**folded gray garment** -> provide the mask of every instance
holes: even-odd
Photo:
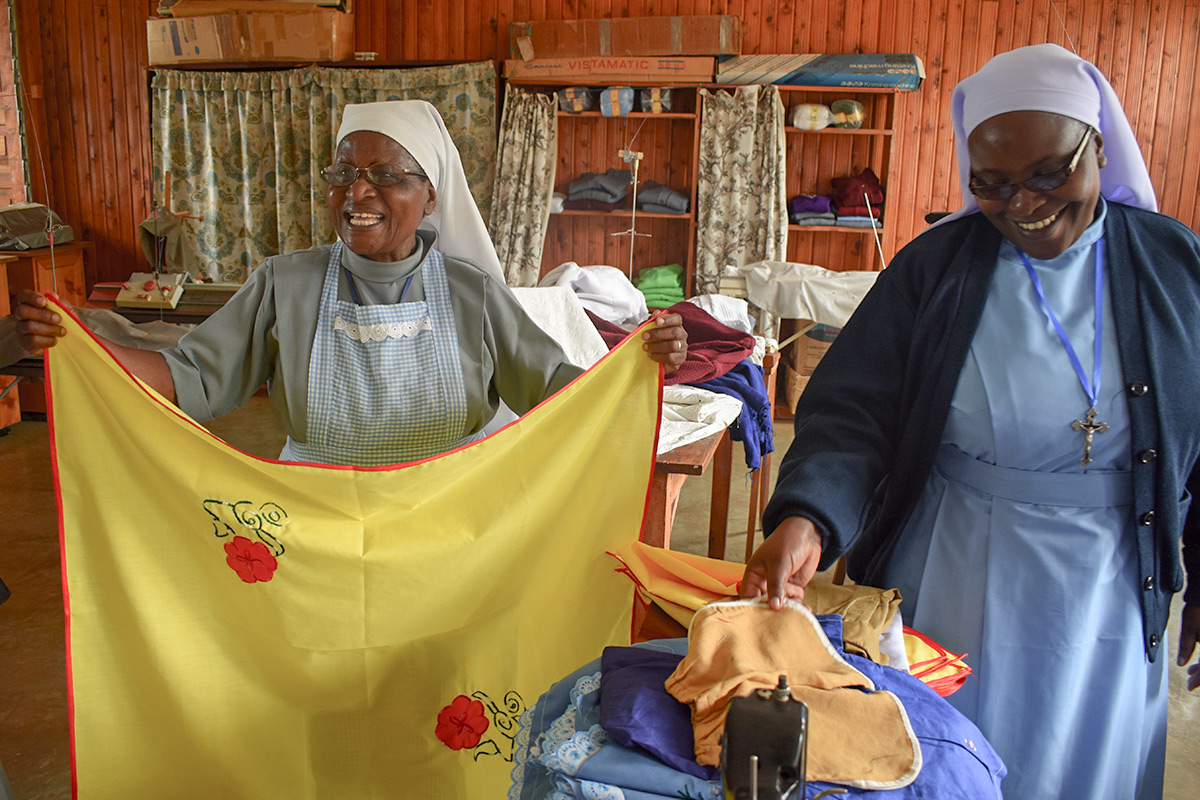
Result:
[[[639,211],[650,213],[657,213],[677,215],[687,214],[687,210],[680,211],[673,207],[651,203],[642,202],[639,195],[637,206]]]
[[[832,213],[806,212],[790,214],[790,223],[797,225],[833,225],[837,219],[836,215]]]
[[[601,189],[585,189],[575,190],[573,187],[569,192],[567,200],[571,202],[578,201],[594,201],[609,204],[619,203],[625,197],[613,197],[608,192]]]
[[[660,207],[665,207],[672,210],[659,213],[687,213],[689,206],[689,201],[686,196],[664,185],[651,181],[646,181],[643,187],[639,189],[637,198],[639,207],[651,210],[645,207],[650,204]]]
[[[568,199],[593,199],[611,202],[620,200],[627,196],[630,182],[632,178],[630,170],[620,170],[612,169],[603,174],[590,173],[584,173],[568,185]],[[586,195],[579,194],[583,192],[590,192]]]
[[[839,216],[835,225],[846,227],[867,228],[871,228],[882,224],[878,220],[873,224],[871,218],[863,216]]]

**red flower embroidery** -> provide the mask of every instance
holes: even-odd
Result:
[[[438,721],[435,731],[437,738],[452,750],[470,749],[475,747],[490,724],[484,712],[483,703],[460,694],[438,714]]]
[[[228,564],[244,582],[270,581],[278,564],[276,559],[262,542],[253,542],[245,537],[237,536],[224,545]]]

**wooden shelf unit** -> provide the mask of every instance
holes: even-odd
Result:
[[[831,194],[831,178],[854,175],[869,167],[874,171],[885,191],[883,219],[878,231],[887,252],[889,244],[887,188],[891,182],[891,166],[895,132],[896,90],[875,88],[778,86],[785,108],[785,131],[787,151],[787,198],[801,194]],[[814,264],[836,270],[882,270],[872,228],[821,225],[810,226],[788,225],[787,261]],[[864,114],[863,128],[828,127],[817,131],[808,131],[790,126],[793,109],[802,103],[821,103],[827,105],[838,99],[852,99],[862,103]]]
[[[672,111],[658,114],[637,111],[618,117],[605,117],[596,109],[576,113],[558,110],[559,125],[555,190],[565,195],[570,183],[583,173],[630,168],[617,153],[626,148],[645,154],[639,165],[638,181],[653,180],[688,196],[690,212],[678,215],[637,212],[636,230],[651,237],[638,236],[633,245],[633,270],[670,263],[683,264],[687,277],[686,292],[689,297],[695,291],[696,191],[700,127],[699,90],[736,89],[732,85],[673,85]],[[787,198],[800,194],[829,194],[831,178],[857,174],[867,166],[873,169],[885,189],[889,185],[895,127],[896,93],[895,89],[791,86],[779,85],[787,123],[795,106],[807,102],[830,103],[838,99],[857,99],[864,107],[864,127],[856,129],[830,128],[809,132],[785,125],[787,157]],[[629,272],[631,236],[617,235],[629,229],[630,209],[611,211],[572,210],[550,216],[541,270],[542,275],[565,261],[587,264],[607,264]],[[815,264],[837,270],[882,268],[871,228],[788,225],[787,260]],[[525,90],[548,94],[568,86],[604,87],[579,80],[512,82]],[[881,238],[890,235],[885,224],[878,230]]]
[[[698,86],[672,87],[672,110],[656,113],[636,111],[617,117],[604,117],[598,109],[578,112],[557,111],[559,127],[555,190],[566,196],[570,183],[586,172],[602,174],[610,169],[633,169],[618,153],[625,149],[643,153],[637,173],[640,190],[651,180],[687,196],[690,210],[682,214],[651,213],[637,209],[635,224],[637,238],[626,234],[635,215],[629,207],[613,210],[570,210],[550,216],[541,269],[542,275],[564,262],[611,265],[629,274],[631,266],[630,247],[633,239],[632,279],[640,269],[674,263],[684,266],[687,281],[685,292],[689,297],[694,290],[696,222],[695,218],[696,173],[699,141]],[[525,90],[549,94],[568,86],[584,86],[597,90],[605,87],[576,81],[513,82]],[[638,108],[639,85],[630,85],[635,92],[634,108]]]

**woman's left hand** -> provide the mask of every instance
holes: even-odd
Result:
[[[643,332],[643,348],[654,361],[663,364],[665,373],[669,374],[675,371],[685,362],[687,354],[687,334],[680,315],[672,313],[663,313],[655,319],[657,327],[650,327]]]
[[[1200,605],[1185,604],[1181,618],[1178,660],[1179,666],[1184,666],[1190,659],[1200,638]],[[1193,691],[1200,687],[1200,662],[1192,664],[1188,669],[1188,675],[1187,686],[1189,691]]]

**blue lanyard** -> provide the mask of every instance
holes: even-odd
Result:
[[[1053,325],[1061,342],[1065,349],[1092,409],[1096,407],[1101,378],[1102,344],[1103,249],[1103,239],[1098,239],[1095,248],[1095,287],[1094,360],[1092,380],[1089,382],[1076,353],[1058,319],[1048,304],[1041,284],[1027,256],[1021,251],[1017,249],[1026,269],[1043,310]]]
[[[358,306],[363,305],[351,272],[343,264],[342,268],[348,283],[353,302]],[[408,276],[403,287],[398,303],[402,303],[405,297],[414,276],[415,272]]]

